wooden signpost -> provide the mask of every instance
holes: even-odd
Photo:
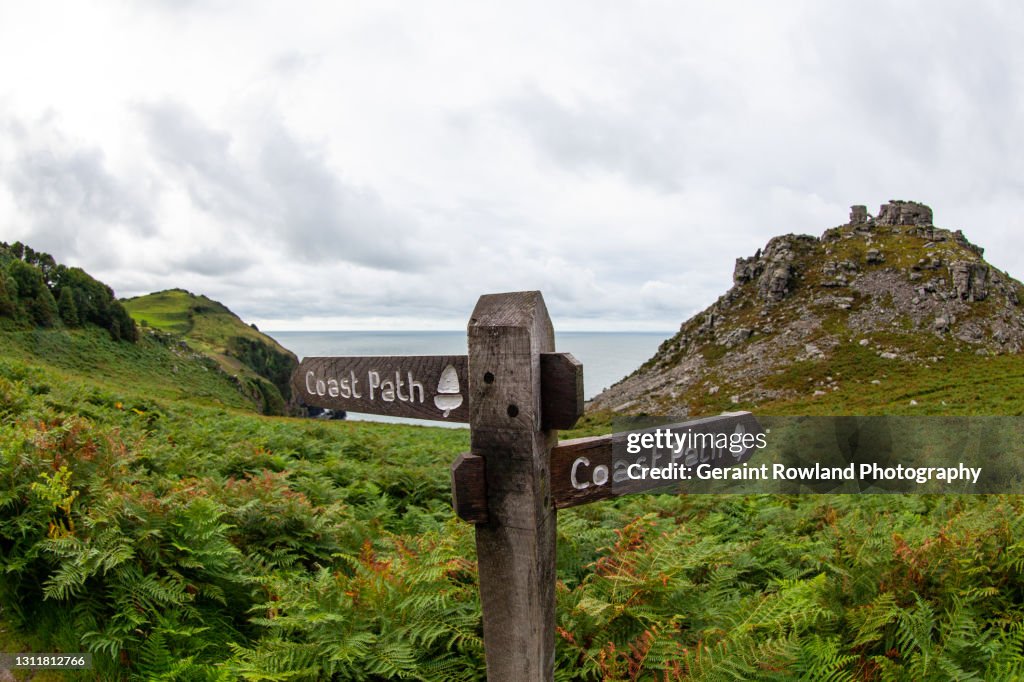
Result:
[[[299,402],[310,406],[403,417],[470,423],[471,451],[460,455],[451,466],[453,505],[458,516],[475,524],[488,681],[553,680],[555,636],[555,591],[556,509],[646,490],[653,486],[624,483],[619,471],[632,462],[620,456],[616,439],[623,434],[573,440],[557,444],[556,430],[571,428],[583,413],[584,401],[582,365],[567,353],[554,353],[554,331],[540,292],[532,291],[481,296],[468,324],[468,356],[352,357],[305,358],[292,375],[291,387]],[[681,425],[697,433],[759,428],[750,413],[737,413]],[[688,454],[711,462],[715,455],[696,449]],[[717,463],[722,467],[742,460],[736,457]]]

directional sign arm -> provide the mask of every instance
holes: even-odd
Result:
[[[552,450],[551,461],[552,485],[552,495],[556,508],[567,508],[614,497],[609,479],[612,467],[613,434],[562,441]]]
[[[459,422],[469,422],[467,386],[467,356],[396,356],[318,357],[305,358],[293,373],[291,380],[292,393],[301,404],[332,409],[400,417]]]
[[[311,357],[303,359],[291,378],[292,393],[301,404],[338,410],[403,417],[469,423],[468,358],[463,356],[389,356]],[[543,429],[567,429],[572,427],[583,413],[583,365],[568,353],[540,353],[541,417]]]

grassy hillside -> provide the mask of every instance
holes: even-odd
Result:
[[[1024,415],[1024,356],[1017,354],[979,356],[960,345],[933,339],[911,339],[907,333],[871,333],[871,346],[861,346],[856,340],[836,348],[827,360],[818,358],[794,359],[784,369],[764,379],[762,386],[773,391],[778,390],[783,397],[759,401],[730,399],[743,388],[726,380],[713,370],[692,395],[693,414],[715,414],[725,410],[750,409],[763,414],[814,415],[852,414],[865,415],[975,415]],[[879,351],[893,353],[911,346],[917,347],[919,357],[882,358]],[[666,399],[664,409],[670,413],[673,402]],[[712,394],[709,388],[718,385],[720,389]]]
[[[201,332],[194,340],[207,353],[197,352],[179,336],[150,327],[142,332],[124,306],[115,298],[113,290],[81,269],[60,264],[49,254],[35,250],[26,244],[0,242],[0,345],[9,357],[37,358],[73,376],[89,376],[103,386],[148,386],[158,395],[166,397],[178,395],[225,405],[254,406],[266,413],[285,413],[288,375],[296,363],[293,355],[240,321],[222,306],[206,300],[198,300],[187,312],[188,319],[195,317],[190,310],[209,311],[209,319],[200,319]],[[285,398],[273,381],[285,387]]]
[[[103,330],[94,327],[77,330],[41,330],[0,332],[0,357],[29,365],[46,367],[52,381],[69,384],[81,382],[123,397],[123,403],[133,396],[170,401],[182,400],[201,405],[221,406],[250,411],[256,406],[239,389],[238,383],[222,372],[212,360],[178,344],[175,340],[164,335],[143,332],[136,343],[113,342]]]
[[[224,371],[238,377],[262,395],[268,412],[281,414],[284,410],[284,403],[290,398],[289,377],[297,362],[294,355],[275,341],[244,322],[222,304],[201,295],[196,295],[180,289],[173,289],[121,301],[129,314],[144,328],[157,329],[182,338],[193,348],[213,358]],[[265,384],[267,379],[275,390]]]

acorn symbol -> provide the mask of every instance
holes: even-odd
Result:
[[[439,381],[434,401],[436,407],[443,411],[443,417],[447,418],[451,411],[459,407],[462,403],[463,399],[460,393],[460,386],[457,372],[453,365],[448,364],[442,372]]]

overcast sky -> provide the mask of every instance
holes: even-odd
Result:
[[[1024,4],[1017,2],[852,2],[310,2],[200,1],[0,2],[0,241],[19,240],[97,275],[123,297],[179,286],[218,299],[263,329],[463,329],[478,295],[489,292],[542,289],[557,329],[672,329],[728,289],[735,257],[750,255],[774,234],[817,233],[846,221],[851,204],[867,204],[870,212],[891,198],[920,200],[934,207],[936,225],[963,229],[997,267],[1024,278]]]

